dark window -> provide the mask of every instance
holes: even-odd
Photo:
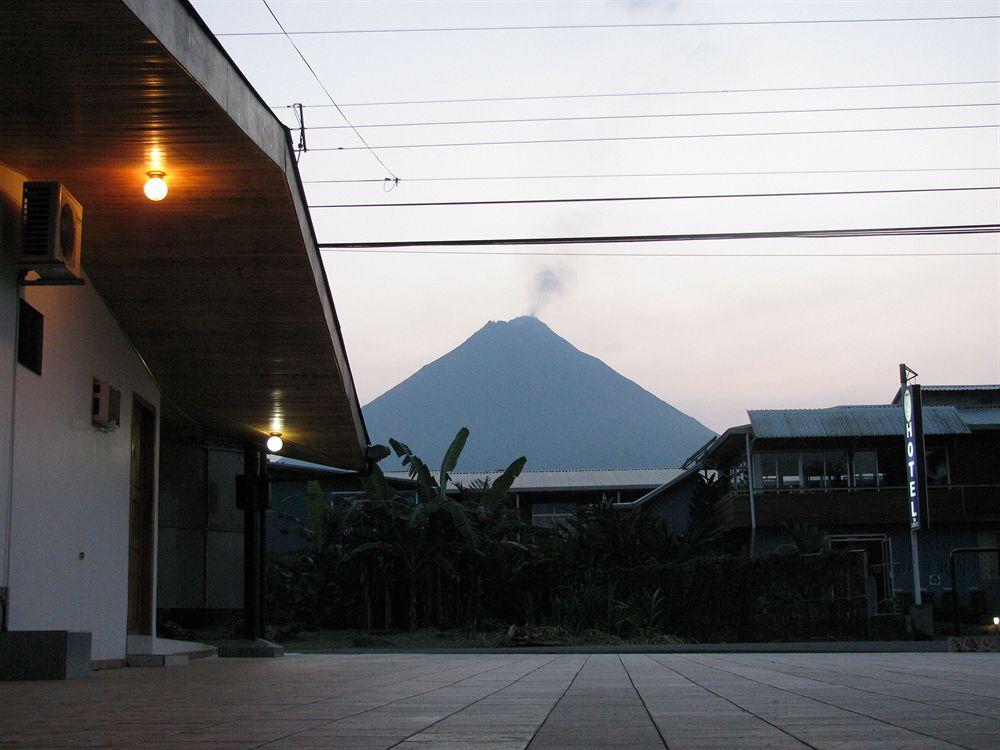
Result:
[[[44,318],[42,314],[22,299],[19,303],[18,334],[18,363],[39,375],[42,371],[43,337]]]
[[[925,471],[928,485],[946,485],[950,484],[950,476],[947,449],[946,447],[925,447]]]
[[[855,487],[874,487],[884,483],[878,469],[878,464],[877,453],[874,451],[856,451],[853,456],[853,482]]]
[[[794,452],[789,454],[777,454],[776,459],[778,481],[780,489],[797,489],[802,487],[800,464],[800,456]]]

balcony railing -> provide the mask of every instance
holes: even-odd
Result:
[[[762,528],[801,524],[821,526],[907,524],[910,517],[906,487],[824,488],[793,490],[754,490],[757,525]],[[1000,521],[1000,485],[952,485],[928,487],[928,513],[930,523]],[[750,524],[749,494],[744,490],[731,492],[722,498],[720,507],[724,528],[748,528]]]

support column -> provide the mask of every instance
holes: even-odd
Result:
[[[283,653],[282,647],[264,640],[265,628],[263,612],[263,583],[266,548],[266,516],[269,503],[269,486],[266,470],[266,454],[256,444],[246,444],[244,448],[244,472],[236,478],[236,503],[238,508],[243,510],[244,524],[244,616],[243,639],[220,644],[218,653],[220,657],[259,657],[278,656]]]
[[[259,493],[261,469],[261,452],[256,446],[246,445],[244,451],[244,474],[238,479],[237,502],[242,504],[244,521],[244,637],[251,640],[263,637],[262,591],[261,516]]]

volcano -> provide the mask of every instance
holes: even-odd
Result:
[[[573,345],[535,317],[525,316],[506,321],[491,321],[456,348],[421,369],[365,406],[363,411],[372,442],[386,444],[391,437],[405,443],[434,467],[461,426],[468,427],[471,433],[458,467],[462,471],[487,471],[505,468],[515,457],[526,455],[529,470],[653,468],[676,466],[714,435],[710,429]],[[384,468],[396,466],[394,457],[383,461]]]

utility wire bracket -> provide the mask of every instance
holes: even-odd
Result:
[[[294,103],[292,108],[299,126],[299,138],[296,150],[296,161],[297,163],[302,153],[308,152],[306,137],[306,129],[304,121],[304,109],[302,103]]]

